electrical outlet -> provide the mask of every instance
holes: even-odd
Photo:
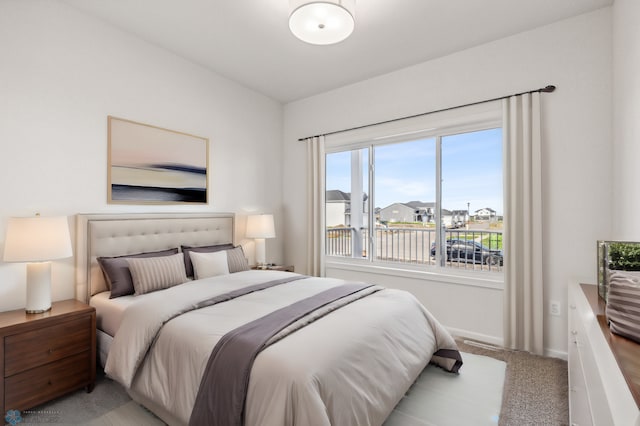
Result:
[[[560,316],[561,314],[561,307],[560,302],[556,301],[550,301],[549,307],[549,311],[550,315],[556,316]]]

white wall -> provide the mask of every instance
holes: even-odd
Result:
[[[53,0],[1,0],[0,5],[0,242],[4,241],[6,219],[10,216],[29,216],[39,212],[43,215],[68,215],[72,230],[76,213],[151,211],[231,211],[237,213],[236,242],[243,240],[245,215],[251,212],[271,212],[276,214],[277,235],[282,235],[281,206],[281,186],[280,155],[283,114],[281,104],[205,70],[170,53],[82,14],[66,5]],[[202,206],[128,206],[107,204],[107,114],[210,138],[209,204]],[[25,265],[0,263],[0,311],[25,307]],[[74,298],[74,259],[53,262],[53,299]],[[281,237],[267,242],[268,260],[282,261]]]
[[[611,238],[621,240],[640,241],[640,169],[639,165],[640,155],[640,3],[636,0],[616,0],[613,7],[613,39],[614,43],[613,58],[614,76],[613,115],[614,165],[613,169],[614,175],[614,207],[611,220],[614,228]]]
[[[533,30],[286,105],[283,190],[288,196],[284,201],[286,232],[285,257],[300,271],[306,271],[305,243],[306,227],[305,147],[299,138],[529,90],[552,84],[558,86],[555,93],[542,95],[544,128],[543,154],[545,301],[555,300],[566,306],[567,281],[571,279],[595,282],[595,240],[610,235],[611,175],[611,72],[611,9],[607,8]],[[393,280],[384,275],[370,275],[342,270],[330,270],[332,274],[346,275],[414,291],[425,305],[447,326],[473,336],[482,336],[491,341],[502,341],[502,291],[489,288],[475,288],[434,281],[409,279]],[[559,317],[545,315],[545,346],[550,354],[566,353],[566,311]],[[598,214],[584,213],[593,211],[594,205],[599,208]]]

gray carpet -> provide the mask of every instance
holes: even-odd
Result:
[[[90,422],[87,426],[125,426],[129,425],[134,426],[166,426],[166,424],[148,410],[138,404],[134,401],[129,401],[129,402],[117,408],[106,413]]]
[[[568,375],[567,362],[560,359],[537,356],[524,352],[504,350],[491,350],[467,344],[462,341],[457,341],[461,351],[482,355],[505,361],[507,366],[500,419],[499,425],[504,426],[556,426],[569,424],[568,389]]]
[[[99,370],[95,388],[91,393],[80,390],[29,410],[22,412],[22,421],[17,425],[34,424],[79,425],[87,424],[92,420],[131,401],[131,399],[122,386],[112,380],[107,378]]]
[[[28,424],[84,425],[108,412],[128,403],[131,399],[122,387],[112,380],[107,378],[99,371],[94,392],[88,393],[84,390],[80,390],[52,401],[43,405],[21,413],[23,421],[17,425]]]
[[[507,426],[538,425],[568,425],[568,400],[567,361],[536,356],[521,352],[485,349],[459,341],[461,351],[490,357],[507,362],[499,425]],[[101,425],[117,424],[117,420],[111,420],[111,416],[128,418],[134,412],[141,417],[137,424],[154,424],[155,419],[147,413],[141,413],[120,385],[99,374],[95,389],[90,395],[81,390],[24,413],[22,424],[50,424],[65,425],[90,424],[99,419]],[[465,374],[463,366],[460,374]]]

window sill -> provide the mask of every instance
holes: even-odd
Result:
[[[503,273],[499,272],[473,271],[474,272],[452,270],[449,268],[438,268],[434,267],[427,270],[424,266],[404,265],[401,268],[394,264],[377,263],[373,263],[351,259],[326,258],[325,263],[326,268],[338,269],[356,272],[361,272],[403,277],[406,278],[441,282],[454,284],[488,288],[498,290],[504,289],[504,278]]]

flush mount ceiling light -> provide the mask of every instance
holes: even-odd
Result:
[[[316,1],[302,0],[290,0],[291,11],[289,22],[290,29],[295,36],[301,40],[311,44],[322,45],[334,44],[344,40],[352,33],[355,25],[354,14],[355,0]]]

